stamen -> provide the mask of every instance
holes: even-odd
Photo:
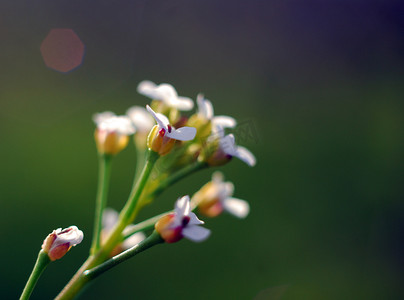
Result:
[[[168,124],[167,127],[168,127],[168,131],[170,134],[172,130],[172,126]]]
[[[159,135],[163,137],[165,134],[166,132],[167,131],[163,128],[159,130]]]

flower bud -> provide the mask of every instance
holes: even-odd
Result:
[[[55,230],[47,236],[42,245],[42,250],[47,253],[51,261],[53,261],[61,258],[69,251],[72,246],[75,246],[80,243],[83,239],[83,232],[75,226],[71,226],[65,229],[59,228]]]
[[[129,139],[128,135],[122,135],[115,132],[109,132],[104,130],[96,129],[95,134],[95,139],[98,151],[100,154],[104,154],[113,155],[117,154],[127,147]]]
[[[204,215],[211,218],[215,217],[219,215],[223,212],[223,206],[218,197],[212,196],[214,197],[209,197],[209,192],[201,190],[200,191],[202,195],[199,196],[201,196],[203,200],[199,203],[198,208],[199,212]],[[211,187],[210,185],[209,189],[211,188],[213,189],[212,185]]]
[[[129,135],[135,133],[135,129],[129,117],[125,116],[116,116],[110,112],[106,112],[94,115],[94,120],[97,125],[95,132],[95,140],[99,154],[114,155],[121,151],[127,146],[129,139]]]
[[[223,212],[223,206],[219,195],[219,191],[217,185],[213,182],[209,182],[201,188],[193,197],[193,201],[197,203],[198,209],[200,213],[206,216],[211,217],[215,217],[219,215]]]

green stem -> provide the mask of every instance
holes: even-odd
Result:
[[[112,268],[134,256],[160,243],[165,242],[155,230],[151,235],[141,242],[135,246],[113,257],[107,261],[103,263],[92,269],[85,271],[84,274],[88,279],[89,281],[97,277],[106,271]]]
[[[99,170],[98,187],[96,200],[96,204],[94,226],[93,237],[92,244],[90,252],[92,254],[99,250],[101,242],[100,243],[100,238],[102,227],[102,220],[103,212],[106,206],[111,170],[111,166],[112,156],[108,155],[100,155],[99,160]]]
[[[127,239],[128,238],[134,234],[141,231],[144,231],[152,229],[157,221],[164,216],[170,213],[172,213],[172,211],[168,211],[168,212],[163,213],[148,219],[130,227],[129,231],[125,229],[123,233],[123,240]]]
[[[136,184],[133,188],[131,192],[128,200],[126,204],[120,213],[119,220],[113,229],[107,240],[103,246],[100,250],[107,254],[116,246],[116,243],[122,240],[122,233],[126,226],[132,222],[135,218],[139,210],[137,205],[141,196],[148,179],[155,163],[159,157],[158,153],[148,149],[146,161],[143,170]]]
[[[161,194],[164,190],[182,179],[191,174],[197,171],[205,168],[209,165],[205,162],[200,162],[198,161],[181,169],[167,178],[161,182],[157,188],[147,196],[154,198]]]
[[[136,184],[133,188],[131,192],[128,200],[125,206],[122,210],[120,214],[120,221],[126,224],[123,226],[125,227],[131,222],[132,222],[135,216],[133,214],[149,177],[157,159],[159,158],[159,154],[151,150],[148,150],[145,164],[142,172]]]
[[[155,163],[159,157],[158,153],[157,153],[148,149],[146,162],[140,177],[136,184],[133,188],[127,202],[120,215],[118,222],[112,230],[106,241],[94,255],[90,256],[56,298],[59,300],[73,299],[80,291],[88,281],[88,277],[82,274],[87,270],[93,268],[105,261],[105,260],[111,252],[114,247],[122,240],[122,233],[125,227],[135,218],[136,214],[139,210],[137,209],[137,204]]]
[[[38,255],[37,260],[30,276],[28,280],[20,298],[20,300],[24,300],[29,299],[30,296],[41,274],[44,270],[50,261],[48,254],[41,250]]]
[[[103,261],[99,256],[90,256],[84,263],[76,273],[55,299],[56,300],[69,300],[74,299],[75,296],[80,292],[87,282],[87,278],[83,274],[84,271],[90,268],[95,266]]]
[[[143,149],[136,145],[136,163],[135,180],[138,178],[141,173],[142,169],[143,164],[144,165],[146,157],[146,153],[145,149]],[[135,186],[135,181],[134,184]]]

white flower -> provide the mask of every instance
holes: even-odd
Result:
[[[96,124],[98,129],[110,133],[114,132],[120,134],[125,135],[129,135],[134,134],[136,130],[132,123],[131,119],[127,116],[117,116],[113,113],[108,111],[106,112],[100,113],[93,115],[93,119]]]
[[[198,219],[196,215],[191,211],[190,206],[190,199],[188,195],[177,200],[174,211],[175,215],[173,222],[170,227],[174,228],[180,226],[182,227],[182,235],[188,239],[195,242],[199,242],[204,240],[208,238],[210,234],[210,230],[200,226],[198,226],[204,224],[204,222]]]
[[[213,151],[206,159],[207,163],[212,166],[217,166],[222,165],[228,162],[234,156],[240,159],[250,166],[255,166],[256,162],[255,156],[246,148],[235,144],[235,139],[233,134],[224,135],[224,130],[221,126],[216,126],[211,135],[208,139],[208,145],[212,145]]]
[[[95,134],[95,138],[97,146],[99,153],[104,154],[113,155],[118,153],[124,149],[127,145],[129,140],[128,136],[135,133],[135,128],[132,123],[128,116],[117,116],[113,113],[108,111],[107,112],[95,114],[93,117],[94,122],[96,123],[97,127]]]
[[[187,97],[178,96],[178,95],[175,89],[172,85],[165,83],[158,85],[150,81],[145,80],[139,83],[137,90],[140,94],[144,95],[152,99],[161,101],[168,106],[184,111],[188,111],[192,109],[194,105],[193,100]]]
[[[256,158],[255,157],[249,150],[244,147],[235,145],[235,139],[233,134],[229,134],[225,136],[223,136],[223,130],[220,130],[218,131],[221,136],[219,140],[219,148],[226,154],[232,157],[236,157],[243,161],[250,166],[255,166],[256,162]]]
[[[174,212],[163,217],[157,222],[155,226],[156,230],[167,243],[171,243],[179,241],[183,237],[195,242],[200,242],[208,238],[210,234],[210,230],[200,226],[205,223],[203,221],[199,220],[195,214],[191,212],[190,205],[190,201],[189,196],[185,196],[176,200]]]
[[[149,133],[153,126],[154,126],[154,122],[153,119],[144,107],[136,106],[132,106],[134,107],[129,108],[126,113],[127,115],[131,120],[135,127],[137,131],[138,132],[145,133],[145,134]]]
[[[42,248],[44,252],[48,253],[49,258],[53,261],[61,258],[69,251],[71,247],[81,243],[84,236],[82,231],[75,226],[71,226],[65,229],[59,228],[55,230],[50,234],[46,238],[43,243]]]
[[[113,209],[109,208],[107,208],[103,211],[102,220],[102,224],[103,236],[106,236],[111,231],[118,221],[119,217],[119,216],[118,212]],[[115,249],[118,250],[115,252],[120,252],[130,248],[136,245],[146,238],[145,234],[142,232],[137,232],[128,238],[124,240],[121,246],[123,248],[119,249]],[[125,232],[130,231],[132,226],[135,226],[133,225],[129,225],[125,228],[124,233],[125,236]]]
[[[193,199],[201,212],[207,216],[214,217],[220,214],[223,210],[239,218],[245,218],[249,213],[249,204],[244,200],[232,197],[234,190],[234,185],[230,182],[223,182],[223,174],[219,172],[215,172],[212,177],[212,181],[209,182],[204,186],[194,195]]]
[[[116,116],[116,114],[110,111],[104,111],[106,112],[98,113],[94,114],[93,116],[93,120],[97,125],[106,120]]]
[[[186,141],[194,139],[196,134],[196,129],[192,127],[187,127],[187,126],[176,129],[172,126],[169,123],[169,121],[167,117],[162,114],[154,112],[151,108],[151,107],[147,105],[147,109],[149,112],[153,117],[157,123],[159,132],[159,134],[161,130],[163,130],[164,136],[173,139],[177,140]]]
[[[204,98],[203,94],[198,94],[197,96],[198,114],[200,114],[203,118],[211,121],[214,129],[218,126],[219,126],[223,128],[233,128],[235,127],[237,123],[235,119],[231,117],[227,116],[214,116],[214,111],[213,106],[210,100]]]

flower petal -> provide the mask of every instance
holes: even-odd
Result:
[[[150,81],[145,80],[139,83],[137,90],[139,93],[144,95],[155,100],[163,101],[167,105],[171,107],[176,108],[180,110],[191,110],[194,105],[193,100],[187,97],[182,97],[178,96],[177,92],[174,87],[170,84],[164,83],[157,85]]]
[[[214,113],[213,111],[213,107],[212,103],[208,99],[204,98],[203,94],[198,94],[197,96],[198,112],[205,118],[209,120],[213,118]]]
[[[147,111],[151,114],[157,123],[160,129],[164,128],[165,129],[167,130],[168,120],[164,115],[154,112],[154,111],[148,104],[146,107]]]
[[[212,174],[212,181],[216,184],[221,184],[223,182],[224,176],[222,172],[218,171],[217,171]]]
[[[104,209],[102,217],[102,228],[108,231],[109,230],[110,230],[114,227],[117,222],[119,218],[119,216],[118,212],[111,208],[107,208],[105,209]]]
[[[94,114],[93,117],[93,121],[98,125],[102,122],[116,116],[115,113],[114,113],[110,111],[104,111],[106,112],[98,113]]]
[[[221,199],[225,199],[230,196],[233,195],[234,190],[234,186],[232,182],[224,182],[220,184],[218,188],[219,198]]]
[[[194,103],[191,98],[180,96],[176,96],[178,97],[172,98],[168,101],[169,106],[171,106],[178,109],[179,110],[184,111],[188,111],[194,108]]]
[[[112,116],[111,118],[105,119],[101,122],[97,124],[98,129],[103,130],[109,132],[116,132],[123,135],[129,135],[134,134],[136,130],[131,121],[129,117],[125,116]]]
[[[181,128],[174,130],[170,133],[168,132],[167,131],[166,136],[176,140],[187,141],[192,140],[195,138],[196,132],[196,128],[192,127],[181,127]]]
[[[250,208],[248,202],[240,199],[230,197],[224,200],[223,202],[223,206],[226,211],[235,216],[239,218],[245,218],[249,213]]]
[[[202,241],[207,239],[209,236],[211,232],[209,229],[199,226],[195,225],[191,225],[184,228],[183,228],[182,232],[183,236],[192,241],[197,242],[202,242]]]
[[[75,226],[71,226],[59,232],[57,232],[57,236],[52,245],[51,249],[52,249],[60,245],[67,243],[71,246],[76,246],[74,245],[80,244],[83,239],[84,236],[82,231],[80,230]]]
[[[138,86],[137,91],[141,94],[142,94],[154,100],[158,100],[161,101],[166,102],[167,105],[169,105],[170,100],[174,98],[174,99],[177,98],[177,93],[175,89],[172,85],[165,83],[158,85],[150,81],[142,81]]]
[[[195,214],[191,212],[189,215],[190,219],[189,224],[188,222],[189,227],[191,225],[200,225],[204,224],[204,222],[198,219],[198,218]]]
[[[233,118],[229,116],[215,116],[212,120],[214,126],[219,126],[223,128],[234,128],[237,124],[236,120]]]
[[[233,134],[230,134],[220,139],[220,147],[225,153],[230,155],[232,156],[236,156],[237,153],[235,145],[235,141],[234,136]]]
[[[190,212],[190,199],[188,195],[187,195],[178,199],[175,204],[175,211],[176,217],[182,219],[183,216],[188,216]]]
[[[126,114],[131,120],[137,130],[142,133],[147,133],[151,130],[154,125],[154,121],[153,119],[144,107],[137,106],[133,106],[127,110]]]
[[[172,101],[172,99],[176,99],[178,96],[178,95],[175,89],[171,84],[163,83],[159,85],[158,85],[156,89],[157,96],[156,100],[160,100],[166,102],[166,104],[170,105],[170,101]]]
[[[141,82],[140,82],[137,88],[138,93],[139,93],[148,97],[153,98],[154,96],[154,92],[157,86],[156,84],[150,81],[146,80],[145,80]]]
[[[256,162],[256,158],[255,157],[249,150],[244,147],[240,146],[238,146],[234,155],[249,165],[250,167],[255,166]]]

